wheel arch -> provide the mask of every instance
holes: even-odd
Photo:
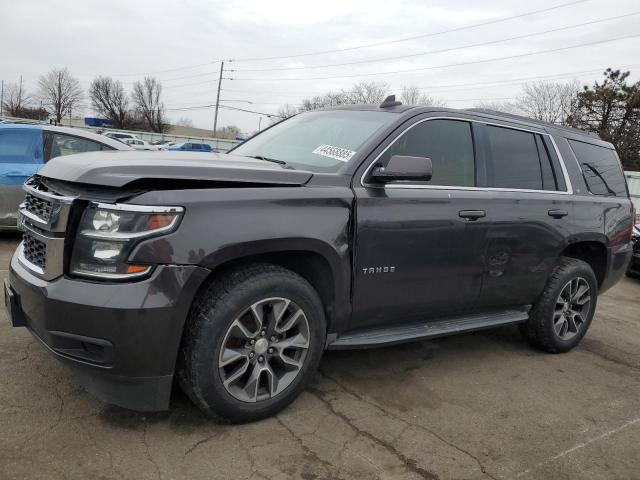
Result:
[[[559,255],[578,259],[588,263],[594,272],[598,283],[599,289],[604,282],[607,270],[607,247],[602,239],[596,238],[585,238],[569,243]]]
[[[330,245],[318,240],[305,238],[284,239],[255,241],[232,245],[206,256],[200,264],[212,271],[199,289],[205,288],[211,281],[230,270],[251,264],[260,263],[274,264],[295,272],[309,282],[318,293],[324,306],[328,331],[331,331],[348,318],[350,310],[350,261],[348,256],[342,256]]]

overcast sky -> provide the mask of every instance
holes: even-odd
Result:
[[[52,67],[68,67],[85,89],[93,77],[106,74],[122,81],[127,89],[146,74],[162,79],[164,100],[171,120],[190,118],[197,127],[213,128],[213,109],[173,110],[214,104],[221,59],[231,59],[222,84],[221,105],[275,114],[282,103],[299,104],[302,99],[331,90],[346,89],[356,81],[380,81],[389,84],[391,93],[399,93],[402,85],[416,85],[454,108],[470,107],[481,101],[503,101],[516,97],[524,81],[538,77],[566,80],[574,78],[589,84],[601,77],[600,71],[607,67],[630,69],[635,80],[640,69],[640,2],[636,0],[541,0],[534,2],[455,0],[366,1],[334,0],[311,1],[271,0],[185,0],[170,2],[159,0],[64,1],[36,0],[24,1],[0,0],[0,80],[16,83],[22,74],[26,88],[34,92],[38,77]],[[261,115],[221,109],[218,125],[236,125],[248,132],[257,129]],[[467,27],[563,5],[552,10],[472,28]],[[417,38],[365,48],[351,48],[410,38]],[[302,56],[298,55],[350,48],[346,51]],[[436,35],[426,35],[454,29],[458,31]],[[324,66],[359,61],[354,65]],[[554,51],[549,50],[578,45],[584,46]],[[254,60],[286,56],[290,58]],[[263,125],[269,120],[262,114]]]

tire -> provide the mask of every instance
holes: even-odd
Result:
[[[276,414],[297,397],[317,371],[324,348],[326,329],[323,305],[318,294],[306,280],[289,270],[271,264],[255,264],[236,269],[215,280],[197,296],[187,320],[181,348],[178,371],[178,380],[184,392],[208,416],[225,422],[238,423],[254,421]]]
[[[551,353],[562,353],[571,350],[582,340],[592,321],[596,307],[598,283],[592,269],[585,261],[562,256],[551,274],[543,292],[531,311],[528,321],[520,325],[520,330],[529,343],[541,350]],[[571,291],[576,294],[577,300],[572,301]],[[587,286],[588,290],[580,297],[580,293]]]

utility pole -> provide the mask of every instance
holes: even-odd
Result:
[[[224,61],[221,61],[219,80],[218,84],[217,93],[216,103],[215,107],[214,126],[213,133],[215,138],[217,128],[218,114],[220,97],[221,85],[224,68]]]
[[[4,80],[2,80],[1,83],[0,103],[0,116],[3,115],[3,111],[4,93]]]

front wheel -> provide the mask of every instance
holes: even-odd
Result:
[[[182,388],[196,405],[209,416],[233,422],[253,421],[275,414],[296,398],[316,371],[323,351],[325,332],[324,312],[319,296],[310,284],[297,274],[274,265],[254,265],[232,271],[211,285],[196,299],[185,329],[179,377]]]
[[[590,325],[594,315],[596,306],[598,285],[595,275],[590,265],[581,260],[567,257],[562,257],[553,271],[541,296],[533,308],[528,321],[521,326],[521,331],[525,337],[531,344],[540,349],[552,353],[561,353],[571,350],[581,341]]]

